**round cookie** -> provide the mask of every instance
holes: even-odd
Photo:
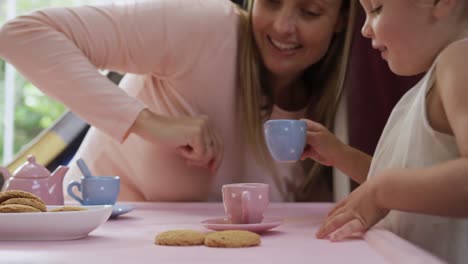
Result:
[[[0,204],[9,199],[14,198],[25,198],[34,199],[44,203],[40,198],[33,194],[25,191],[17,190],[7,190],[9,191],[0,192]]]
[[[246,247],[257,246],[261,243],[260,236],[257,234],[249,231],[237,230],[229,230],[225,231],[214,232],[206,235],[205,240],[205,246],[212,247],[222,247],[231,248]]]
[[[202,245],[204,244],[205,234],[197,231],[189,230],[172,230],[164,232],[158,234],[155,239],[155,244],[161,245],[174,246],[187,246]]]
[[[40,210],[31,206],[18,204],[9,204],[5,205],[1,205],[0,208],[0,213],[20,213],[37,212],[41,212]]]
[[[76,211],[82,211],[87,210],[86,208],[75,206],[65,206],[61,207],[58,207],[50,210],[49,212],[59,212]]]
[[[41,201],[35,199],[27,198],[11,198],[0,204],[1,205],[16,204],[21,205],[25,205],[33,207],[43,212],[46,212],[47,210],[46,205]]]

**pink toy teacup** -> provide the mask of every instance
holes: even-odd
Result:
[[[229,184],[223,185],[222,190],[223,202],[227,218],[234,224],[244,224],[261,223],[263,219],[263,214],[268,206],[269,204],[269,185],[261,183],[238,183],[236,184]]]

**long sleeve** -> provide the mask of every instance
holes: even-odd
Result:
[[[202,44],[202,39],[205,34],[216,34],[208,24],[209,20],[201,17],[216,17],[215,12],[219,12],[219,0],[162,0],[141,2],[129,5],[90,6],[71,8],[52,8],[39,11],[11,20],[0,31],[0,55],[13,65],[37,87],[50,96],[60,101],[92,125],[121,142],[138,114],[145,106],[141,101],[129,95],[99,73],[97,69],[107,69],[136,74],[149,74],[162,79],[181,75],[190,70],[197,58],[197,51]],[[199,36],[194,41],[192,36]],[[233,9],[226,8],[230,13]]]

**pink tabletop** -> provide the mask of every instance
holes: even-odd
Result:
[[[325,215],[332,205],[321,203],[285,203],[271,204],[265,215],[269,217],[280,217],[284,219],[283,224],[261,235],[262,243],[258,247],[234,249],[212,248],[202,246],[184,247],[154,246],[154,237],[159,232],[175,229],[189,229],[210,232],[199,223],[209,218],[224,217],[224,210],[221,203],[131,203],[136,206],[135,210],[114,220],[110,220],[83,239],[67,241],[0,241],[0,263],[198,263],[202,264],[215,263],[288,263],[292,264],[305,263],[426,263],[443,263],[436,258],[385,230],[375,229],[368,232],[363,239],[355,239],[337,243],[316,239],[314,235]]]

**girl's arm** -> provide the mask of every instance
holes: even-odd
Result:
[[[345,145],[342,151],[338,152],[337,155],[334,166],[348,176],[358,183],[361,184],[366,181],[367,175],[369,171],[372,158],[371,156],[359,150],[348,145]]]
[[[451,131],[455,137],[461,158],[440,163],[430,167],[410,169],[393,169],[383,171],[366,182],[354,191],[333,209],[318,232],[316,237],[323,238],[329,236],[333,240],[340,240],[357,232],[365,231],[382,219],[391,210],[396,210],[452,217],[468,217],[468,105],[466,101],[468,97],[468,64],[466,60],[468,53],[468,45],[466,41],[453,44],[444,50],[438,58],[436,72],[436,83],[432,91],[439,94],[440,104],[433,104],[428,114],[428,119],[432,125],[436,124],[441,131]],[[447,118],[439,118],[443,115]]]
[[[460,158],[431,167],[422,169],[406,169],[388,170],[375,177],[376,182],[375,189],[375,199],[377,207],[405,211],[427,214],[431,214],[452,217],[468,217],[468,158]]]
[[[310,158],[326,166],[334,166],[355,181],[361,184],[365,181],[371,164],[372,157],[363,152],[343,143],[325,127],[319,123],[307,119],[303,119],[307,125],[307,145],[302,156],[303,159]]]

